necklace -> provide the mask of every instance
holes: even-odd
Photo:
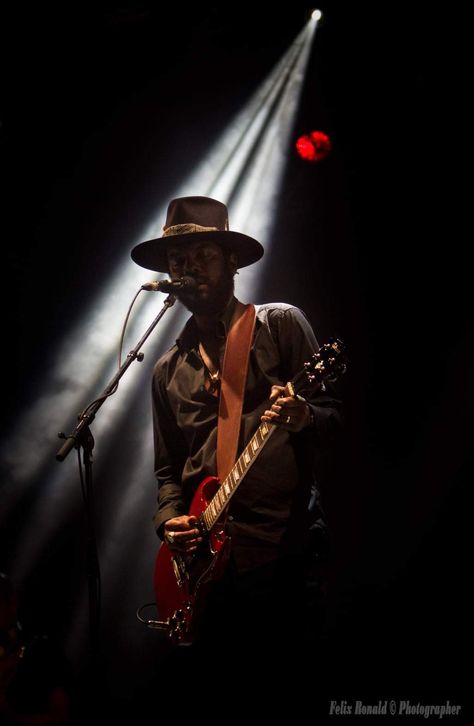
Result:
[[[211,372],[208,368],[207,371],[210,381],[209,391],[213,392],[217,390],[220,384],[220,375],[218,370],[216,373],[211,373]]]
[[[206,372],[209,379],[209,385],[208,389],[210,393],[214,393],[218,390],[220,383],[220,372],[218,369],[214,372],[212,372],[209,366],[207,361],[211,362],[210,358],[206,354],[201,344],[199,344],[199,348],[200,356]]]

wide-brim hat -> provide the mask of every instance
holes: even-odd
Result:
[[[131,253],[132,259],[139,265],[148,269],[160,272],[168,272],[168,263],[167,252],[169,247],[196,240],[200,238],[215,241],[231,252],[235,253],[237,258],[237,267],[241,268],[252,264],[261,258],[264,252],[262,245],[256,240],[244,234],[229,230],[228,213],[226,205],[216,200],[206,197],[194,196],[173,199],[169,204],[162,237],[145,241],[134,247]]]

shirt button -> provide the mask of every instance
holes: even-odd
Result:
[[[233,522],[234,519],[232,515],[229,515],[227,518],[229,522]]]

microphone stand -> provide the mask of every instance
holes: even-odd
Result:
[[[85,408],[79,416],[79,422],[72,433],[67,436],[62,432],[58,434],[59,438],[64,439],[64,443],[56,454],[56,460],[62,463],[73,448],[77,448],[80,458],[80,448],[83,452],[84,476],[84,483],[80,471],[86,505],[87,557],[87,568],[89,611],[89,622],[92,653],[94,657],[99,654],[100,636],[100,573],[93,519],[92,474],[92,451],[94,447],[94,440],[89,427],[101,407],[107,398],[116,391],[121,378],[134,360],[143,361],[144,353],[139,353],[140,349],[168,308],[176,302],[176,295],[170,293],[164,302],[162,308],[135,347],[129,352],[125,361],[119,368],[101,395]]]

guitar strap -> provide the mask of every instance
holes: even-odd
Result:
[[[255,306],[251,304],[245,305],[237,301],[226,343],[221,381],[218,418],[216,459],[217,463],[217,474],[222,483],[236,462],[245,387],[247,376],[249,354],[255,326],[256,312]]]

